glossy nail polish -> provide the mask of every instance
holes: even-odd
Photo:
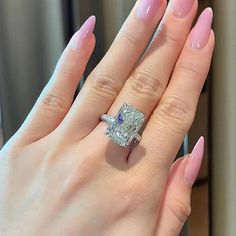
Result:
[[[94,30],[95,25],[96,21],[96,17],[94,16],[92,16],[88,18],[82,26],[73,36],[70,42],[70,47],[75,50],[77,50],[81,49],[82,46],[84,41],[91,36]]]
[[[172,0],[171,5],[171,10],[174,16],[175,15],[176,17],[183,18],[186,16],[187,16],[191,9],[195,0]]]
[[[191,47],[195,49],[201,49],[205,47],[209,40],[209,39],[211,32],[211,28],[213,17],[213,12],[211,8],[208,8],[204,10],[200,16],[194,28],[193,28],[190,38],[191,36]]]
[[[196,180],[197,177],[200,169],[204,153],[204,139],[205,138],[201,137],[196,144],[192,152],[188,158],[189,158],[187,163],[185,167],[185,171],[184,176],[187,183],[191,186],[193,185]]]
[[[142,19],[142,20],[147,22],[152,20],[155,16],[157,12],[161,5],[162,0],[140,0],[138,8],[136,13],[138,18]]]

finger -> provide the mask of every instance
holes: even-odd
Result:
[[[85,68],[94,48],[95,40],[93,33],[92,34],[95,24],[95,17],[91,16],[84,24],[81,28],[72,38],[70,42],[64,51],[49,82],[42,92],[35,105],[21,128],[18,132],[17,137],[21,136],[20,143],[31,143],[45,136],[54,130],[61,122],[67,113],[71,105],[78,84],[84,72]]]
[[[156,109],[155,109],[143,134],[143,138],[138,148],[131,154],[130,163],[132,164],[139,155],[139,150],[142,146],[146,151],[145,159],[144,157],[137,165],[143,165],[146,161],[147,171],[150,171],[150,168],[155,168],[155,164],[170,165],[177,153],[184,137],[188,131],[193,121],[199,97],[209,70],[214,46],[214,34],[211,28],[211,24],[213,15],[211,9],[206,9],[202,14],[190,35],[176,65],[172,78],[165,92]],[[160,159],[156,159],[157,155]]]
[[[197,10],[197,3],[195,0],[187,1],[188,5],[185,1],[176,0],[168,6],[167,10],[161,23],[159,32],[145,56],[126,82],[122,90],[109,111],[109,114],[115,115],[124,103],[131,105],[143,113],[148,120],[148,118],[157,104],[164,92],[174,67],[188,35]],[[177,9],[186,7],[185,14],[182,15],[176,14]],[[103,134],[105,127],[102,123],[98,128],[98,133]]]
[[[65,120],[63,128],[70,135],[75,135],[76,139],[80,138],[85,136],[93,130],[99,122],[99,117],[102,113],[106,113],[117,96],[125,81],[133,68],[136,64],[146,47],[155,29],[157,24],[164,12],[166,4],[166,0],[139,0],[125,22],[111,47],[101,62],[88,78],[82,90],[78,96],[73,106]]]
[[[191,190],[192,186],[195,181],[199,171],[202,162],[204,146],[204,139],[200,138],[193,151],[190,157],[179,159],[173,164],[170,172],[166,190],[163,200],[162,206],[157,225],[156,236],[163,236],[161,235],[170,236],[175,236],[179,235],[183,226],[191,212]]]
[[[194,0],[177,0],[170,3],[159,27],[158,33],[146,55],[131,75],[113,105],[109,112],[112,114],[116,113],[123,103],[127,103],[132,105],[144,113],[147,118],[156,106],[159,99],[160,99],[164,92],[178,57],[188,36],[193,21],[197,10],[197,2]],[[186,13],[181,15],[176,13],[178,8],[182,9],[187,8],[183,11]]]

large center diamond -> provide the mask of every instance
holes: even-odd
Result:
[[[107,137],[111,138],[113,141],[121,146],[126,147],[130,144],[141,127],[145,119],[144,114],[133,107],[127,104],[123,104],[123,105],[120,109],[113,123],[108,126],[106,133]]]

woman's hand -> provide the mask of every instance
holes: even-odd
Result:
[[[166,10],[166,0],[139,0],[104,58],[90,75],[78,97],[73,103],[74,93],[95,45],[95,38],[92,32],[95,24],[95,18],[91,17],[73,37],[63,53],[50,81],[43,91],[30,114],[22,126],[0,152],[0,229],[1,235],[92,235],[132,236],[155,235],[178,235],[190,212],[190,193],[201,163],[203,152],[203,139],[201,138],[190,156],[178,160],[172,165],[177,152],[193,121],[200,93],[208,73],[214,46],[214,35],[211,29],[212,15],[211,9],[205,9],[194,28],[191,28],[197,9],[197,0],[173,0]],[[143,133],[141,142],[133,148],[123,148],[114,143],[104,135],[107,125],[99,120],[100,115],[104,113],[115,115],[123,103],[128,103],[144,113],[146,117],[147,124]],[[164,15],[152,43],[144,55],[142,55],[162,15]]]

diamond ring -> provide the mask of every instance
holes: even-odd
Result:
[[[124,103],[118,112],[118,113],[115,117],[105,114],[101,115],[101,120],[106,122],[108,125],[105,135],[110,138],[117,144],[123,147],[128,147],[131,143],[133,141],[139,142],[141,140],[141,136],[138,133],[141,127],[144,122],[145,118],[144,114],[135,108],[125,103]]]

